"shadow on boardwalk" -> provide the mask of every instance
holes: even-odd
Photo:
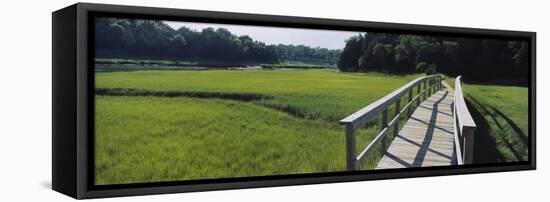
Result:
[[[452,165],[456,163],[456,156],[454,148],[454,127],[452,111],[452,104],[454,97],[452,91],[444,90],[433,95],[416,108],[413,114],[407,121],[397,136],[393,139],[377,165],[377,169],[436,166],[445,165]],[[514,121],[493,106],[480,104],[475,98],[467,97],[466,103],[470,113],[475,121],[477,126],[474,139],[474,164],[495,163],[509,161],[519,161],[526,160],[526,151],[522,150],[528,146],[528,137]]]
[[[431,96],[427,100],[423,101],[419,107],[415,109],[412,115],[407,121],[384,154],[377,166],[378,169],[417,167],[453,165],[455,162],[454,142],[452,116],[452,107],[453,97],[452,93],[447,90],[442,90]]]

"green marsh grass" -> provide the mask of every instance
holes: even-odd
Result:
[[[96,95],[96,159],[96,184],[113,184],[218,178],[341,171],[345,170],[345,148],[343,127],[338,124],[339,120],[384,96],[421,75],[393,76],[375,73],[344,73],[327,70],[258,71],[242,70],[174,71],[165,70],[153,71],[140,71],[96,73],[96,88],[104,90],[117,89],[122,92],[142,92],[143,94],[107,96]],[[361,152],[380,131],[378,119],[357,132],[357,153]],[[166,98],[166,92],[184,95],[260,95],[261,99],[240,100],[236,98],[222,99],[211,97],[174,96]],[[371,169],[376,166],[380,153],[376,153],[363,164],[362,169]],[[389,111],[390,118],[395,113],[393,107]],[[406,103],[404,96],[401,107]]]

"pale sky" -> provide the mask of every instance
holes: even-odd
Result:
[[[206,23],[185,22],[169,21],[162,21],[176,30],[183,26],[187,27],[193,30],[200,31],[205,28],[210,27],[216,29],[222,27],[228,29],[232,34],[240,36],[243,35],[249,35],[252,39],[264,42],[267,44],[283,44],[304,45],[312,47],[317,47],[333,49],[343,49],[345,45],[345,40],[352,36],[357,35],[362,32],[324,30],[312,29],[290,28],[259,26],[237,25]]]

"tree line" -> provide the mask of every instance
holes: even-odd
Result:
[[[240,63],[278,63],[288,61],[334,64],[338,62],[340,50],[336,50],[316,47],[310,47],[302,45],[268,45],[263,42],[257,41],[246,35],[238,36],[223,28],[214,29],[210,27],[199,31],[192,30],[186,27],[182,27],[176,30],[161,21],[153,20],[110,18],[96,18],[95,29],[95,38],[96,56],[104,58],[161,59],[172,59],[179,60]]]
[[[379,71],[400,74],[418,72],[425,72],[429,74],[439,72],[453,76],[462,75],[471,81],[492,82],[496,81],[514,84],[526,84],[528,79],[528,41],[520,41],[496,39],[468,38],[425,36],[416,35],[379,33],[370,32],[363,34],[359,34],[348,39],[338,62],[339,70],[354,72]]]
[[[291,45],[279,44],[275,47],[277,55],[283,60],[292,61],[298,61],[312,63],[318,63],[337,64],[342,50],[337,49],[333,49],[321,48],[318,47],[312,48],[308,46],[300,45]]]

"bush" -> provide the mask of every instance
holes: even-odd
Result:
[[[417,72],[422,73],[426,73],[427,75],[431,75],[436,73],[436,70],[437,68],[435,64],[430,64],[423,62],[419,62],[418,64],[417,62],[416,68]]]

